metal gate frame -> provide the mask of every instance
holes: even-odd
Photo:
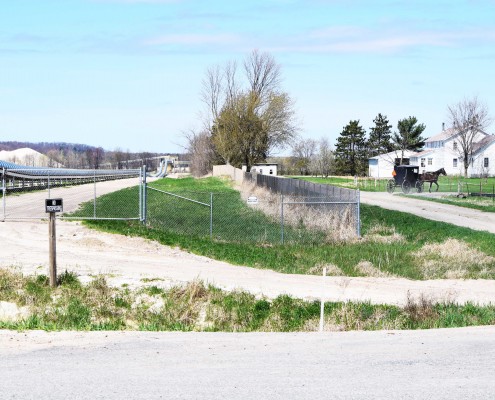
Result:
[[[96,200],[97,196],[96,187],[98,181],[97,178],[103,175],[118,175],[112,170],[92,170],[93,175],[91,175],[91,170],[70,170],[76,172],[88,172],[83,175],[65,175],[61,178],[60,172],[69,170],[51,168],[41,169],[18,167],[20,168],[1,168],[2,175],[1,185],[2,201],[2,211],[0,217],[1,222],[11,219],[15,220],[38,219],[42,219],[46,216],[11,217],[7,216],[7,196],[8,188],[6,176],[12,171],[15,175],[21,177],[23,171],[46,172],[36,175],[32,175],[29,179],[34,181],[43,179],[46,183],[46,188],[41,189],[40,192],[47,192],[48,199],[50,197],[52,188],[51,181],[55,176],[57,179],[76,179],[84,176],[87,180],[88,176],[93,182],[94,187],[93,196],[94,207],[96,208]],[[122,175],[134,176],[138,179],[139,191],[139,204],[136,217],[129,217],[125,218],[119,217],[97,217],[95,208],[92,216],[84,217],[72,217],[60,215],[56,218],[70,220],[134,220],[145,221],[146,209],[146,191],[144,188],[146,185],[146,168],[144,165],[142,168],[129,170],[116,170]]]

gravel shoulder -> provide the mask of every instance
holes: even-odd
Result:
[[[272,298],[282,294],[308,299],[319,298],[323,295],[328,301],[370,301],[374,303],[405,304],[408,294],[414,297],[424,294],[438,301],[455,301],[461,303],[472,301],[482,304],[495,303],[495,280],[444,280],[416,281],[400,278],[321,277],[317,276],[283,274],[272,271],[238,266],[196,255],[140,238],[135,238],[99,232],[89,229],[77,222],[57,221],[57,265],[59,273],[65,270],[75,271],[85,281],[97,274],[107,274],[110,284],[119,285],[126,283],[132,287],[141,286],[146,279],[157,279],[151,284],[166,287],[198,279],[227,290],[241,289]],[[0,239],[2,245],[0,267],[14,266],[26,273],[48,274],[48,226],[46,222],[36,221],[7,221],[0,224]]]

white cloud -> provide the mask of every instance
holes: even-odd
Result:
[[[130,4],[166,4],[179,3],[183,1],[181,0],[91,0],[89,1],[100,3],[111,3]]]
[[[449,47],[462,47],[470,43],[478,45],[484,43],[491,43],[495,41],[495,30],[489,31],[477,29],[463,31],[447,32],[431,31],[403,32],[399,30],[385,30],[381,31],[350,26],[336,26],[310,32],[306,35],[292,40],[292,45],[280,46],[276,50],[321,53],[329,52],[348,53],[393,53],[413,48],[430,47],[444,48]]]
[[[239,41],[238,37],[234,35],[224,34],[213,35],[205,34],[169,34],[155,37],[144,41],[144,44],[149,46],[166,45],[172,45],[176,44],[181,45],[193,45],[216,44],[231,44]]]

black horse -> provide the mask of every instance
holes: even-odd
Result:
[[[438,191],[439,187],[438,183],[437,183],[439,175],[443,175],[445,176],[447,175],[443,167],[440,169],[434,172],[426,172],[420,175],[420,178],[423,183],[425,182],[429,182],[430,184],[429,191],[431,194],[431,188],[433,183],[435,183],[437,187],[436,191]]]

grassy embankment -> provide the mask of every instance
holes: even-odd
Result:
[[[216,192],[214,199],[222,197],[216,194],[229,193],[229,201],[220,208],[223,217],[215,225],[215,239],[211,241],[208,235],[208,225],[204,225],[205,217],[209,222],[209,209],[198,207],[191,208],[190,203],[164,201],[169,197],[161,196],[150,202],[149,213],[155,216],[148,228],[136,222],[122,221],[86,221],[88,226],[109,232],[148,238],[166,245],[177,246],[187,251],[236,264],[275,270],[283,273],[320,274],[324,265],[333,275],[358,276],[398,276],[413,279],[463,278],[495,278],[495,248],[493,244],[495,235],[425,219],[405,213],[386,210],[361,204],[362,239],[347,242],[299,244],[280,245],[272,241],[253,243],[237,240],[240,234],[256,230],[261,226],[272,227],[278,236],[278,223],[250,208],[241,200],[238,192],[230,188],[228,184],[218,179],[195,180],[191,179],[176,180],[164,179],[152,184],[160,189],[183,194],[187,192],[202,192],[209,197],[209,191]],[[98,210],[115,208],[115,202],[135,206],[135,194],[132,189],[105,195],[98,199]],[[161,215],[167,227],[155,221],[157,215]],[[202,234],[197,231],[201,225]]]
[[[239,332],[262,331],[317,331],[319,324],[320,302],[308,302],[282,295],[273,300],[260,299],[246,292],[236,291],[228,293],[199,282],[193,282],[183,287],[175,287],[165,290],[147,282],[148,286],[133,291],[127,287],[116,288],[109,286],[103,276],[96,276],[89,284],[83,285],[73,273],[65,273],[59,276],[59,286],[53,290],[49,285],[45,275],[25,276],[11,269],[0,269],[0,300],[15,303],[27,312],[26,318],[12,322],[0,321],[0,329],[24,330],[29,329],[58,330],[131,330],[166,331],[222,331]],[[410,300],[404,308],[388,305],[372,305],[368,303],[324,303],[326,330],[420,329],[487,325],[495,323],[495,306],[482,307],[471,304],[460,306],[453,304],[433,304],[424,298],[417,301]]]

